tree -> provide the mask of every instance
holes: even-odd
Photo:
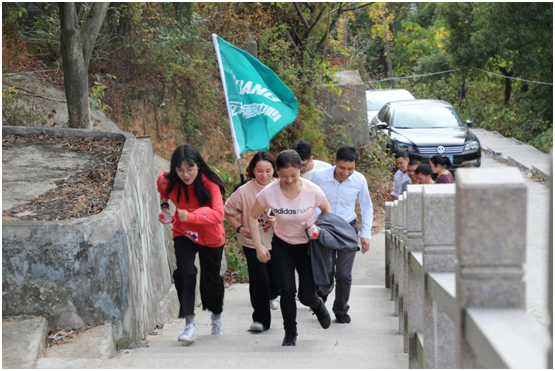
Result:
[[[474,67],[479,68],[494,68],[498,70],[505,76],[505,106],[509,105],[512,89],[512,76],[527,79],[546,81],[552,81],[553,30],[552,23],[553,3],[445,3],[440,6],[442,15],[450,32],[450,42],[447,46],[447,50],[451,53],[456,66],[462,68]],[[548,99],[552,105],[552,88],[546,89]]]
[[[286,35],[292,46],[301,69],[301,79],[305,81],[307,87],[312,87],[318,67],[325,58],[330,37],[335,31],[344,15],[351,12],[355,13],[373,4],[373,2],[365,3],[334,3],[295,2],[291,3],[274,3],[275,19],[278,24],[283,24],[287,26]]]
[[[375,3],[369,10],[370,17],[373,21],[374,25],[371,30],[372,36],[381,38],[384,44],[387,64],[387,69],[390,79],[391,88],[395,88],[395,80],[393,80],[393,72],[390,43],[393,39],[393,35],[390,28],[390,25],[394,19],[394,13],[389,10],[386,3]]]
[[[476,18],[478,29],[474,36],[477,45],[485,55],[489,56],[494,65],[507,77],[515,76],[527,79],[535,79],[545,81],[552,81],[553,33],[553,3],[481,3],[479,9],[480,11]],[[508,106],[511,96],[511,79],[505,77],[505,105]],[[552,101],[552,89],[548,89],[551,93],[547,98]]]
[[[78,15],[83,3],[59,3],[61,27],[61,44],[64,72],[64,80],[69,120],[69,127],[76,128],[91,128],[88,94],[88,68],[94,45],[108,9],[109,3],[93,3],[88,13],[86,21],[80,29]]]

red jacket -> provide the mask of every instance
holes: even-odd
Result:
[[[158,178],[157,183],[157,187],[161,197],[170,199],[178,209],[184,209],[189,211],[187,222],[181,222],[175,213],[175,222],[172,228],[174,238],[178,236],[187,236],[195,243],[209,247],[220,247],[224,245],[225,241],[225,235],[223,223],[224,215],[223,201],[219,186],[215,183],[211,181],[203,174],[201,174],[204,187],[206,188],[213,199],[202,207],[197,200],[193,184],[187,186],[187,190],[189,198],[188,203],[184,191],[180,196],[180,201],[177,203],[177,198],[178,186],[176,185],[168,195],[165,191],[170,181],[163,175],[169,172],[165,171]]]

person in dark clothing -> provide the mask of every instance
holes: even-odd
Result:
[[[450,171],[445,168],[451,166],[451,162],[448,157],[444,157],[440,155],[434,155],[429,159],[430,166],[434,174],[437,174],[436,183],[453,183],[453,176]]]

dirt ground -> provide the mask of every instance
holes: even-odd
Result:
[[[41,195],[28,203],[3,211],[2,220],[29,220],[52,221],[78,218],[96,214],[102,211],[106,206],[109,200],[119,160],[124,143],[123,141],[110,140],[106,138],[97,139],[74,137],[59,137],[40,134],[42,135],[6,135],[2,137],[2,162],[9,161],[10,151],[13,147],[25,145],[44,146],[64,146],[68,151],[85,152],[93,158],[67,180],[57,183],[57,187]],[[18,215],[24,212],[30,215]]]

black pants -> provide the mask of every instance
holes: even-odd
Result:
[[[296,290],[295,275],[295,268],[299,277],[299,300],[302,304],[311,308],[316,308],[320,302],[320,298],[316,295],[317,287],[313,278],[311,259],[308,253],[308,244],[294,245],[289,244],[278,237],[275,234],[272,241],[272,256],[279,279],[281,290],[281,297],[280,304],[283,318],[284,328],[287,331],[296,331],[296,321],[297,309],[295,299]]]
[[[200,269],[200,292],[203,309],[207,309],[216,314],[220,314],[223,310],[224,286],[223,280],[220,274],[220,270],[223,251],[223,246],[217,248],[207,247],[193,242],[188,237],[180,236],[174,238],[174,244],[177,263],[177,268],[174,272],[173,277],[180,304],[179,318],[194,317],[196,277],[197,277],[197,269],[194,264],[196,254],[199,253]]]
[[[251,304],[254,310],[252,316],[253,322],[257,322],[262,323],[265,329],[269,329],[271,324],[271,315],[269,301],[276,298],[280,293],[280,288],[273,260],[271,260],[267,263],[263,263],[258,260],[255,249],[243,246],[243,250],[246,258],[248,268],[249,280],[249,291]]]

